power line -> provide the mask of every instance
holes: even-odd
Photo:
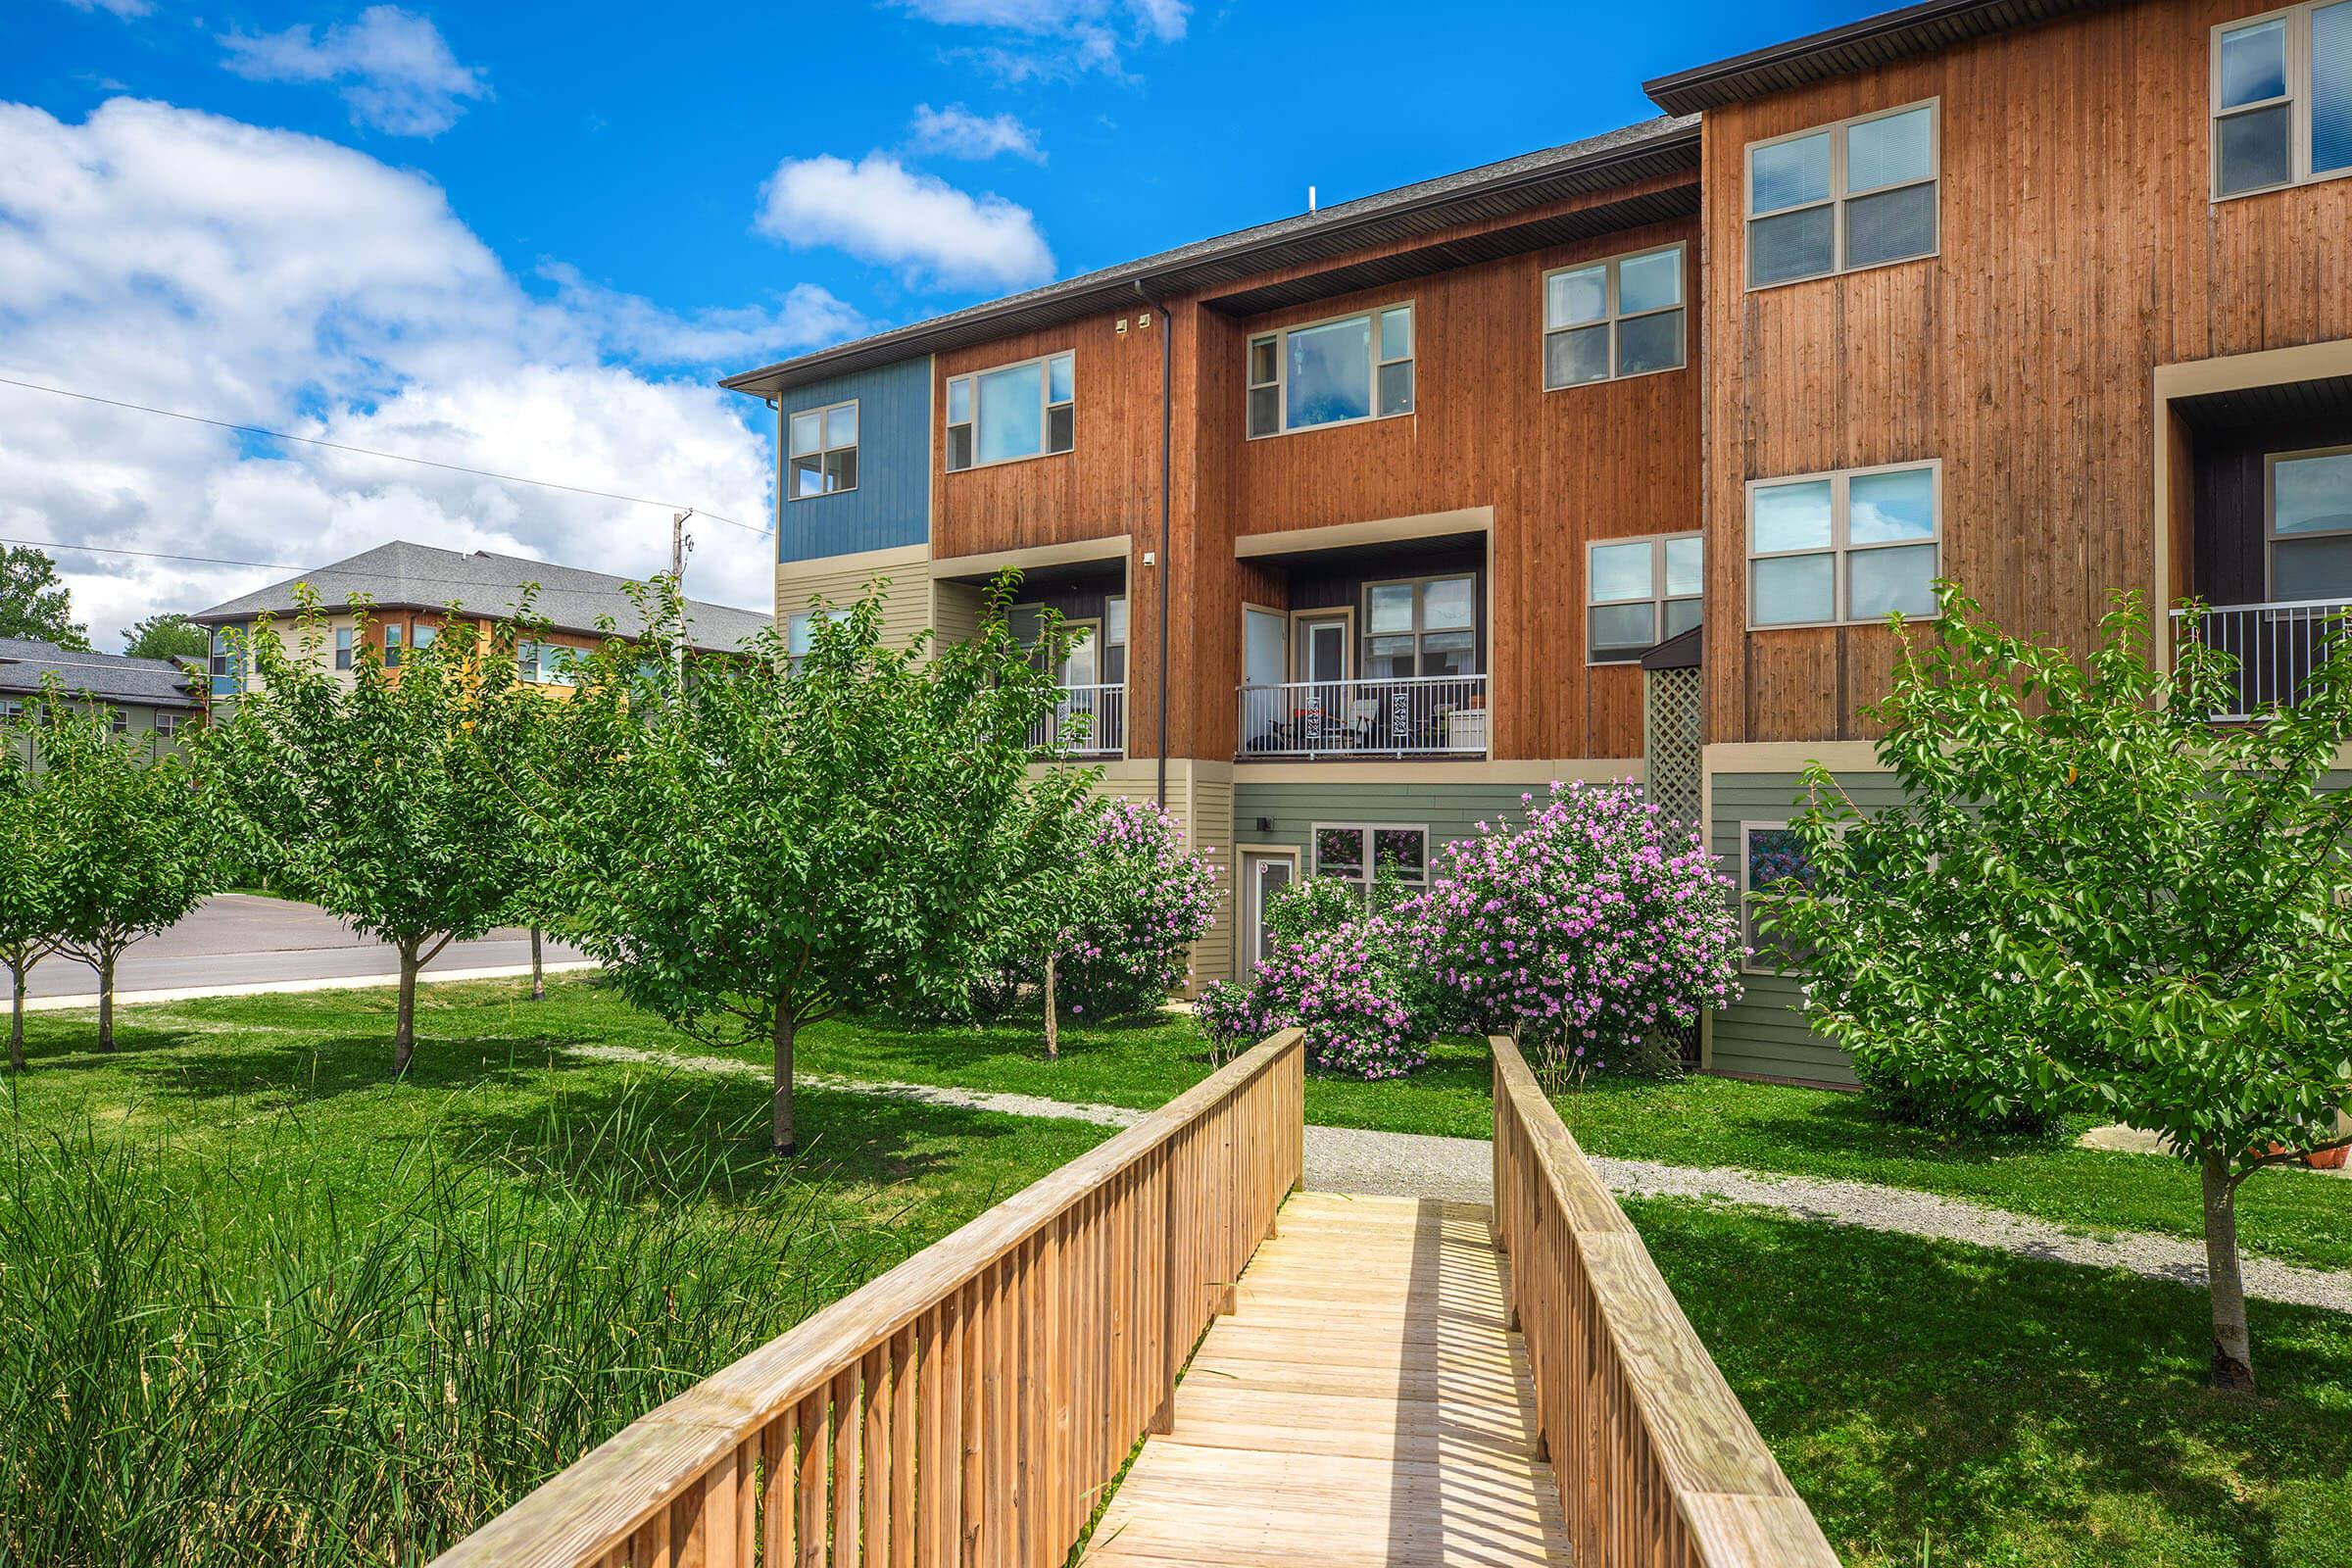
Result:
[[[489,470],[309,437],[124,401],[0,375],[0,384],[237,432],[309,445],[394,462],[400,462],[497,480],[673,511],[690,510],[679,504]],[[694,514],[765,536],[770,530],[697,507]]]
[[[135,550],[26,539],[0,538],[0,544],[28,547],[45,550],[63,550],[115,555],[147,559],[277,570],[301,571],[307,568],[280,563],[269,563]]]

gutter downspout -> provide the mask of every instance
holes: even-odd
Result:
[[[1156,682],[1157,694],[1157,770],[1155,802],[1164,811],[1166,807],[1169,728],[1168,715],[1169,679],[1168,674],[1169,636],[1172,449],[1172,323],[1164,303],[1152,295],[1140,277],[1133,280],[1135,291],[1157,313],[1161,355],[1161,451],[1159,546],[1156,558],[1158,593]]]

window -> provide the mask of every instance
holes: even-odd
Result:
[[[1939,572],[1939,464],[1934,462],[1750,483],[1748,487],[1749,628],[1878,622],[1895,611],[1912,617],[1936,612],[1934,583]]]
[[[2215,200],[2352,173],[2352,0],[2328,4],[2305,4],[2214,28],[2211,54],[2212,189]]]
[[[838,623],[849,618],[849,610],[827,609],[822,611],[813,610],[792,612],[787,618],[787,640],[788,671],[797,671],[811,648],[816,623],[819,617]]]
[[[119,709],[109,709],[108,713],[108,720],[111,733],[118,736],[127,734],[129,729],[129,715],[125,711]]]
[[[1074,354],[1066,352],[948,380],[947,466],[951,471],[1072,450],[1074,439]]]
[[[1589,660],[1594,663],[1633,660],[1659,643],[1700,624],[1703,550],[1700,534],[1695,533],[1592,543],[1589,548],[1588,609]]]
[[[1316,824],[1312,830],[1314,858],[1313,875],[1347,882],[1361,894],[1368,889],[1367,867],[1388,871],[1407,892],[1418,892],[1426,885],[1428,835],[1426,826],[1372,824]]]
[[[231,627],[219,627],[213,632],[210,645],[208,669],[211,694],[216,697],[230,696],[241,690],[242,679],[241,662],[234,642]]]
[[[383,666],[387,669],[399,668],[401,662],[404,641],[404,628],[399,624],[387,623],[383,626]]]
[[[2265,458],[2267,532],[2270,556],[2270,599],[2277,602],[2352,599],[2352,447],[2273,454]]]
[[[1756,288],[1932,255],[1937,248],[1938,104],[1932,101],[1751,145],[1747,148],[1747,230],[1748,287]]]
[[[333,634],[333,668],[338,671],[350,671],[353,666],[354,628],[336,628]]]
[[[518,641],[516,648],[517,671],[523,680],[535,683],[569,686],[577,684],[576,664],[586,656],[578,650],[532,641]]]
[[[1760,928],[1761,904],[1756,896],[1789,883],[1798,888],[1811,887],[1815,875],[1799,839],[1785,823],[1741,822],[1740,901],[1743,940],[1750,953],[1742,959],[1741,968],[1750,973],[1789,973],[1802,968],[1805,956],[1791,949],[1783,939]]]
[[[436,639],[437,629],[434,625],[427,623],[418,623],[413,626],[411,633],[411,645],[414,650],[419,652],[432,646]]]
[[[1414,329],[1412,305],[1404,304],[1339,319],[1307,324],[1254,337],[1248,343],[1248,436],[1255,438],[1325,425],[1412,414],[1414,410]]]
[[[1686,362],[1684,293],[1685,248],[1680,245],[1556,270],[1544,274],[1544,386],[1553,389],[1683,368]]]
[[[24,703],[14,701],[0,701],[0,721],[15,722],[23,719],[25,710]]]
[[[856,399],[826,407],[793,413],[788,422],[789,475],[788,497],[797,500],[857,489],[859,406]]]
[[[1366,588],[1367,673],[1374,678],[1408,678],[1417,676],[1466,676],[1476,673],[1475,619],[1476,578],[1469,574],[1368,584]]]
[[[170,712],[160,712],[155,715],[154,728],[159,737],[169,740],[175,738],[181,725],[181,715]]]

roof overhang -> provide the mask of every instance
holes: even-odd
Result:
[[[966,579],[985,581],[1007,569],[1028,572],[1091,563],[1127,562],[1132,550],[1132,539],[1128,533],[1042,546],[934,559],[929,567],[933,579]]]
[[[1239,559],[1262,559],[1427,541],[1447,540],[1493,532],[1494,507],[1482,506],[1438,513],[1311,527],[1244,534],[1234,539],[1234,554]]]
[[[1893,61],[1940,49],[1985,35],[2109,6],[2117,0],[1928,0],[1908,7],[1650,80],[1642,88],[1652,101],[1673,115],[1690,115],[1818,81],[1849,75]]]

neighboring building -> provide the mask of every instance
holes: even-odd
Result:
[[[102,707],[110,710],[116,733],[137,737],[157,755],[177,749],[181,733],[201,721],[202,700],[195,676],[171,661],[71,650],[36,640],[0,638],[0,718],[13,718],[39,708],[50,676],[62,685],[68,706],[84,709]]]
[[[1235,903],[1195,969],[1207,979],[1255,952],[1266,892],[1303,874],[1357,878],[1382,855],[1414,879],[1430,851],[1557,779],[1634,776],[1707,831],[1730,870],[1776,853],[1804,760],[1823,759],[1864,802],[1890,798],[1857,710],[1885,691],[1892,652],[1884,612],[1930,609],[1932,579],[1953,574],[2010,629],[2085,648],[2117,590],[2230,605],[2215,630],[2248,657],[2247,700],[2289,693],[2316,647],[2309,606],[2352,602],[2352,2],[2261,11],[2204,0],[1937,0],[1646,84],[1670,118],[1209,240],[729,378],[778,411],[780,616],[887,575],[893,630],[967,630],[989,572],[1019,565],[1026,598],[1100,628],[1065,675],[1107,754],[1108,787],[1163,798],[1226,867]],[[1793,979],[1758,970],[1747,1002],[1710,1021],[1703,1051],[1717,1070],[1850,1082],[1843,1056],[1802,1027]]]
[[[569,652],[595,648],[604,637],[598,622],[609,619],[620,638],[642,637],[646,625],[621,577],[487,552],[462,553],[396,540],[355,556],[225,602],[188,617],[212,630],[210,687],[213,696],[234,696],[252,675],[243,641],[260,615],[269,614],[282,637],[300,609],[296,590],[308,586],[327,613],[319,656],[340,672],[349,672],[371,646],[393,669],[411,649],[429,644],[455,609],[468,620],[511,618],[522,599],[524,584],[537,585],[531,612],[548,629],[517,651],[529,678],[553,685],[568,684]],[[733,653],[774,621],[763,613],[691,600],[685,605],[691,646],[703,653]],[[355,598],[368,602],[366,625],[352,607]]]

